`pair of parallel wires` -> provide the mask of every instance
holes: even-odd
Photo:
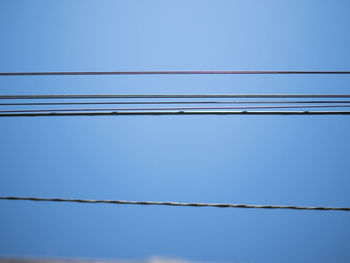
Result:
[[[342,109],[350,108],[350,94],[224,94],[164,95],[143,95],[100,94],[96,95],[6,95],[0,96],[0,106],[10,107],[15,106],[53,106],[72,105],[76,106],[99,105],[119,105],[119,108],[75,108],[63,109],[59,108],[49,109],[12,109],[0,110],[0,117],[70,116],[130,115],[235,115],[239,114],[252,115],[350,115],[350,110]],[[196,203],[163,202],[147,201],[99,200],[57,198],[49,198],[2,196],[0,200],[19,200],[61,202],[122,204],[145,205],[183,206],[200,207],[241,208],[285,209],[304,210],[341,211],[350,211],[350,207],[328,207],[324,206],[318,207],[292,206],[264,205],[230,204]],[[214,74],[300,74],[306,75],[313,74],[324,74],[328,75],[341,74],[350,75],[350,71],[115,71],[111,72],[32,72],[0,73],[0,76],[47,76],[128,75],[183,75]],[[186,107],[146,107],[145,105],[186,105]],[[214,104],[214,107],[187,107],[192,104],[203,104],[207,105]],[[96,99],[114,99],[119,101],[93,101]],[[332,110],[324,111],[309,109],[320,109],[327,108]],[[133,108],[124,108],[123,105],[134,105]],[[44,100],[56,100],[53,102],[42,102]],[[220,106],[225,104],[233,105],[235,106]],[[42,100],[39,102],[32,102],[32,100]],[[125,99],[133,99],[133,101],[125,101]],[[87,99],[91,101],[80,102]],[[343,110],[335,110],[339,107]],[[21,102],[25,100],[30,102]]]

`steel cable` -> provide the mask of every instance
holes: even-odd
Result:
[[[217,110],[240,109],[274,109],[307,108],[334,108],[339,107],[343,108],[350,107],[349,103],[348,105],[305,105],[289,106],[291,105],[283,106],[250,106],[228,107],[174,107],[152,108],[89,108],[83,109],[85,108],[75,109],[42,109],[20,110],[10,110],[0,111],[0,113],[23,112],[21,113],[38,112],[51,112],[74,111],[137,111],[135,110],[141,111],[150,110],[148,111],[161,110]]]
[[[260,70],[239,70],[235,71],[229,70],[171,70],[169,71],[102,71],[68,72],[4,72],[0,73],[0,76],[35,76],[70,75],[193,75],[224,74],[232,75],[241,74],[328,74],[350,74],[350,71],[314,71],[284,70],[274,70],[270,71]]]
[[[0,99],[32,99],[30,100],[39,99],[84,99],[107,98],[137,98],[141,99],[156,98],[164,99],[165,98],[184,98],[182,99],[191,98],[350,98],[350,94],[177,94],[173,95],[167,94],[149,94],[145,95],[131,94],[119,94],[115,95],[107,94],[103,95],[101,94],[95,95],[97,94],[93,95],[0,95]]]
[[[175,206],[203,207],[233,208],[250,208],[273,209],[283,209],[306,210],[322,210],[324,211],[328,210],[339,211],[350,211],[350,207],[327,207],[323,206],[319,207],[292,206],[274,205],[258,205],[236,204],[232,204],[204,203],[191,203],[169,202],[143,201],[135,201],[113,200],[95,200],[79,199],[57,198],[47,198],[25,197],[0,197],[0,200],[15,200],[38,201],[63,202],[84,203],[95,203],[118,204],[143,205],[152,205]]]
[[[0,117],[48,117],[71,116],[155,116],[168,115],[172,116],[177,115],[350,115],[350,111],[290,111],[248,111],[244,110],[242,111],[223,111],[225,110],[217,111],[188,111],[182,110],[184,111],[112,111],[98,112],[94,111],[90,112],[64,112],[24,113],[0,113]]]
[[[314,101],[306,101],[301,101],[165,101],[137,102],[133,101],[129,102],[57,102],[49,103],[51,102],[43,103],[0,103],[0,106],[33,106],[56,105],[108,105],[119,104],[123,105],[130,104],[140,105],[157,104],[269,104],[267,103],[276,104],[297,104],[302,103],[309,104],[320,103],[329,104],[346,103],[350,103],[350,101],[343,101],[345,100],[337,101],[324,101],[320,100]]]

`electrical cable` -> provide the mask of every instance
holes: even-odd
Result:
[[[204,75],[213,74],[230,74],[228,75],[237,74],[350,74],[350,71],[311,71],[285,70],[287,71],[279,70],[275,71],[275,70],[270,71],[260,70],[240,70],[236,71],[228,70],[174,70],[170,71],[102,71],[80,72],[4,72],[0,73],[0,76],[32,76],[65,75],[191,75],[206,74]]]
[[[12,110],[0,111],[0,113],[23,112],[23,113],[34,112],[51,112],[74,111],[133,111],[137,110],[141,111],[148,110],[152,111],[157,110],[216,110],[239,109],[274,109],[279,108],[277,109],[287,108],[285,109],[294,108],[326,108],[342,107],[340,108],[350,107],[349,103],[348,105],[307,105],[289,106],[291,105],[285,106],[250,106],[228,107],[174,107],[152,108],[98,108],[90,109],[92,108],[81,109],[83,108],[77,109],[44,109],[22,110]]]
[[[120,104],[124,105],[125,104],[134,104],[138,105],[157,104],[246,104],[265,104],[269,103],[274,104],[278,104],[311,103],[309,104],[318,103],[333,104],[340,103],[350,103],[350,101],[323,101],[317,100],[319,101],[162,101],[158,102],[154,101],[148,102],[94,102],[70,102],[36,103],[0,103],[0,106],[27,106],[58,105],[103,105]]]
[[[169,95],[171,94],[153,95],[144,95],[132,94],[114,95],[108,94],[104,95],[100,94],[98,95],[93,95],[0,95],[0,99],[32,99],[30,100],[39,99],[84,99],[107,98],[137,98],[141,99],[154,98],[350,98],[350,94],[191,94],[187,95],[183,94]]]
[[[92,203],[119,204],[142,205],[152,205],[175,206],[203,207],[231,208],[250,208],[273,209],[287,209],[302,210],[306,210],[341,211],[350,211],[350,207],[327,207],[323,206],[319,207],[292,206],[270,205],[258,205],[236,204],[229,204],[207,203],[191,203],[169,202],[141,201],[135,201],[113,200],[95,200],[79,199],[57,198],[46,198],[24,197],[0,197],[0,200],[14,200],[39,201],[60,202],[83,203]]]
[[[61,112],[39,113],[0,113],[0,117],[47,117],[70,116],[129,116],[166,115],[350,115],[350,111],[245,111],[247,110],[239,111],[200,111],[119,111],[91,112]]]

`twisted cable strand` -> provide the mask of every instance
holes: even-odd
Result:
[[[178,206],[201,207],[207,207],[230,208],[250,208],[273,209],[285,209],[302,210],[306,210],[341,211],[350,211],[350,207],[315,207],[293,206],[269,205],[258,205],[238,204],[200,203],[192,203],[170,202],[142,201],[135,201],[113,200],[95,200],[79,199],[57,198],[48,198],[26,197],[0,197],[0,200],[16,200],[39,201],[61,202],[84,203],[95,203],[118,204],[145,205],[151,205],[174,206]]]

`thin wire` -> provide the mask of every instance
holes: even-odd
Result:
[[[200,111],[126,111],[118,112],[120,111],[104,112],[61,112],[39,113],[0,113],[0,117],[43,117],[72,116],[128,116],[167,115],[350,115],[350,111],[244,111],[205,111]]]
[[[119,204],[142,205],[152,205],[175,206],[205,207],[230,208],[250,208],[273,209],[282,209],[305,210],[321,210],[325,211],[329,210],[338,211],[350,211],[350,207],[315,207],[293,206],[267,205],[258,205],[236,204],[229,204],[207,203],[191,203],[169,202],[141,201],[135,201],[113,200],[95,200],[79,199],[57,198],[47,198],[25,197],[0,197],[0,200],[15,200],[38,201],[63,202],[86,203],[94,203]]]
[[[294,108],[330,108],[339,107],[343,108],[350,107],[349,103],[348,105],[307,105],[289,106],[291,105],[285,106],[250,106],[228,107],[174,107],[152,108],[99,108],[75,109],[45,109],[23,110],[12,110],[0,111],[0,113],[21,112],[25,113],[32,112],[53,112],[74,111],[131,111],[140,110],[138,111],[150,110],[154,111],[155,110],[216,110],[239,109],[276,109],[276,108],[280,109],[287,108],[285,109]]]
[[[247,71],[215,70],[190,70],[186,71],[178,70],[173,71],[106,71],[84,72],[8,72],[0,73],[0,76],[36,76],[59,75],[183,75],[214,74],[267,74],[350,74],[350,71],[297,71],[299,70],[293,71]]]
[[[33,105],[37,106],[46,105],[98,105],[125,104],[135,104],[139,105],[154,104],[246,104],[265,104],[269,103],[274,104],[280,104],[309,103],[324,103],[328,104],[333,103],[350,103],[350,101],[321,101],[316,101],[167,101],[155,102],[156,101],[149,102],[76,102],[48,103],[0,103],[0,106],[22,106]]]
[[[149,98],[350,98],[350,94],[193,94],[187,95],[183,94],[169,95],[135,95],[131,94],[117,95],[112,95],[108,94],[104,95],[98,94],[100,95],[1,95],[0,99],[56,99],[84,99],[107,98],[138,98],[142,99]]]

